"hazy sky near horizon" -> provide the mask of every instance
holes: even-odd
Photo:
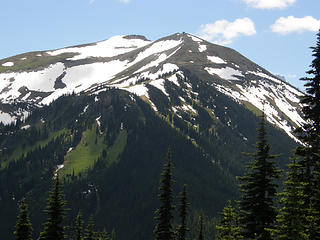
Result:
[[[8,1],[0,0],[0,20],[1,24],[0,45],[0,59],[26,52],[55,49],[75,45],[103,40],[115,35],[122,35],[137,34],[146,36],[150,41],[179,32],[187,32],[203,38],[209,41],[233,48],[272,73],[282,75],[293,85],[303,89],[303,82],[298,79],[306,76],[305,71],[309,70],[309,66],[313,58],[310,47],[316,45],[316,34],[320,26],[320,0],[173,0],[57,0],[53,1],[39,0],[12,0]]]

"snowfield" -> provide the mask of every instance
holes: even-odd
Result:
[[[96,43],[97,44],[81,47],[75,47],[65,48],[53,51],[46,52],[51,55],[54,56],[64,53],[78,53],[78,55],[69,60],[78,60],[87,58],[92,57],[111,57],[119,55],[133,50],[147,45],[152,42],[140,39],[127,39],[122,36],[114,36],[107,40]]]

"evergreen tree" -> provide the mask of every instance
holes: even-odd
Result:
[[[113,229],[111,235],[111,240],[116,240],[116,234],[115,229]]]
[[[23,197],[19,204],[19,213],[17,219],[16,228],[14,232],[15,238],[17,240],[32,240],[32,233],[33,229],[30,221],[28,211],[28,207],[26,203],[24,198]]]
[[[199,231],[198,240],[204,240],[203,231],[203,213],[201,213],[199,217]]]
[[[305,88],[306,86],[306,94],[302,97],[300,102],[303,106],[302,112],[305,123],[302,127],[297,129],[298,136],[302,143],[304,144],[297,148],[296,153],[297,155],[302,157],[302,160],[299,162],[302,166],[303,171],[301,175],[301,181],[307,182],[304,188],[305,202],[305,207],[309,209],[308,219],[310,220],[308,224],[308,231],[310,234],[310,238],[315,239],[320,239],[320,230],[315,226],[320,226],[320,197],[317,191],[320,184],[320,174],[316,174],[320,172],[320,95],[320,30],[317,35],[317,42],[315,47],[312,47],[313,51],[312,55],[314,58],[310,66],[310,70],[306,72],[310,77],[301,78],[301,80],[306,81]]]
[[[304,105],[302,111],[303,113],[303,117],[306,122],[303,126],[296,131],[301,134],[299,135],[300,139],[305,145],[300,147],[297,151],[298,155],[312,157],[309,160],[309,165],[314,166],[319,163],[320,153],[320,134],[319,136],[320,128],[320,29],[317,35],[317,42],[316,47],[312,47],[313,51],[312,55],[314,58],[310,66],[311,70],[307,71],[306,73],[314,77],[309,77],[301,78],[301,80],[308,82],[304,85],[306,88],[306,94],[302,97],[300,102]]]
[[[306,230],[305,222],[307,222],[306,218],[308,210],[305,208],[304,201],[304,191],[303,191],[305,183],[301,181],[299,177],[301,169],[301,165],[297,163],[296,159],[294,158],[291,164],[288,165],[290,170],[287,174],[287,180],[284,182],[285,188],[283,192],[278,195],[282,196],[280,201],[283,205],[277,217],[277,224],[275,228],[271,230],[276,237],[276,239],[283,240],[306,240],[310,239]]]
[[[180,196],[179,214],[181,221],[180,226],[179,224],[177,232],[178,236],[178,240],[185,240],[187,231],[189,230],[187,226],[187,209],[190,204],[189,204],[187,199],[187,195],[186,184],[185,186],[184,184],[183,189],[180,195],[181,197]]]
[[[223,209],[221,223],[220,221],[220,226],[215,227],[219,232],[218,236],[218,240],[238,240],[243,239],[243,238],[240,233],[241,228],[238,225],[237,219],[238,221],[238,219],[235,212],[231,205],[231,201],[229,200],[226,207]]]
[[[275,197],[276,193],[277,185],[274,181],[279,177],[280,173],[272,159],[276,156],[270,155],[270,148],[266,138],[265,121],[265,116],[262,112],[261,120],[259,124],[258,135],[256,146],[256,152],[248,155],[252,157],[253,161],[249,162],[246,168],[246,172],[244,176],[239,178],[242,183],[239,186],[242,193],[240,204],[241,223],[243,224],[243,236],[246,238],[254,238],[256,233],[256,238],[259,240],[266,240],[271,239],[270,232],[265,229],[271,228],[276,219]]]
[[[98,239],[101,240],[110,240],[109,236],[105,228],[104,229],[99,235]]]
[[[160,192],[158,196],[161,203],[160,208],[156,210],[155,215],[155,219],[157,223],[155,227],[154,232],[156,236],[156,240],[174,240],[174,233],[172,225],[173,217],[172,212],[174,208],[172,203],[173,199],[172,192],[172,188],[171,186],[173,182],[172,177],[172,170],[171,153],[169,148],[167,155],[167,163],[164,165],[161,177],[159,190]]]
[[[85,240],[93,240],[95,239],[94,234],[94,225],[93,216],[91,215],[89,219],[89,221],[87,227],[85,231],[86,231],[85,236]]]
[[[319,168],[315,168],[315,169],[312,174],[314,178],[314,184],[312,188],[312,194],[310,199],[310,203],[307,207],[306,226],[306,233],[308,234],[309,238],[310,239],[315,240],[319,240],[320,238],[320,205],[319,207],[320,201],[320,191],[319,186],[315,183],[320,182],[320,175]],[[308,196],[307,199],[309,199]]]
[[[56,175],[54,179],[52,190],[50,191],[48,201],[47,199],[48,204],[46,208],[45,212],[48,215],[47,220],[43,225],[44,226],[44,230],[40,234],[39,240],[61,240],[65,239],[65,236],[64,231],[65,227],[61,225],[64,218],[65,212],[65,202],[63,199],[62,193],[60,189],[59,175]]]
[[[74,239],[77,240],[83,240],[83,222],[82,215],[81,211],[79,211],[76,218],[74,232]]]

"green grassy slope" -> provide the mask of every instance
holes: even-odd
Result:
[[[62,177],[66,175],[71,174],[77,175],[81,172],[85,171],[94,166],[94,161],[95,161],[107,146],[103,142],[103,137],[99,135],[97,136],[95,131],[96,127],[96,124],[89,129],[83,132],[81,140],[79,144],[71,151],[69,151],[65,157],[64,163],[64,168],[61,169],[60,174]]]

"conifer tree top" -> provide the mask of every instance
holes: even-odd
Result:
[[[15,240],[32,240],[32,233],[33,229],[29,218],[28,211],[28,207],[26,203],[24,198],[23,197],[19,204],[19,212],[17,220],[16,227],[14,234],[15,236]]]

